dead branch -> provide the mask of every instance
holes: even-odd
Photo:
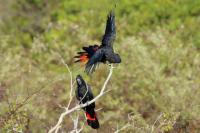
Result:
[[[99,94],[92,100],[84,104],[81,104],[77,105],[74,107],[70,109],[69,108],[71,102],[73,97],[72,95],[73,89],[73,85],[72,74],[68,66],[64,61],[62,57],[60,56],[62,60],[62,64],[63,62],[67,68],[68,72],[69,71],[71,79],[71,86],[70,95],[70,99],[68,103],[68,105],[69,106],[65,107],[65,111],[61,114],[58,120],[58,121],[55,126],[50,129],[48,133],[58,132],[59,128],[60,128],[62,123],[65,116],[70,114],[71,113],[80,109],[87,106],[96,101],[106,93],[106,87],[111,77],[113,72],[113,67],[114,69],[113,65],[110,65],[110,68],[109,73],[106,80],[105,81],[103,85]],[[76,132],[80,132],[82,129],[83,128],[79,129],[80,130]]]

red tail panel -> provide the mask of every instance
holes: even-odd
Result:
[[[98,49],[100,47],[97,45],[90,46],[92,45],[88,46],[90,47],[85,47],[81,48],[85,51],[79,52],[77,53],[78,55],[74,57],[76,58],[79,59],[74,62],[87,62],[94,54]]]
[[[74,62],[87,62],[89,59],[89,57],[87,53],[85,51],[84,53],[80,53],[80,55],[74,57],[77,58],[79,59]]]
[[[94,121],[97,119],[96,116],[96,115],[95,113],[93,117],[88,113],[86,111],[86,114],[87,120]]]
[[[98,120],[96,116],[96,113],[93,114],[93,113],[86,112],[87,122],[89,126],[90,126],[94,129],[98,129],[100,127],[99,124]]]
[[[87,62],[89,59],[88,55],[80,55],[79,59],[80,57],[79,61],[80,59],[80,62]]]

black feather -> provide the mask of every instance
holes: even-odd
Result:
[[[111,46],[111,48],[113,44],[116,37],[116,33],[115,20],[115,15],[113,11],[112,10],[108,16],[106,26],[105,33],[102,40],[102,45],[105,46]]]
[[[85,82],[81,76],[82,75],[77,75],[76,80],[77,86],[76,93],[76,97],[79,101],[79,102],[84,104],[85,103],[91,101],[94,97],[90,86]],[[92,103],[83,108],[83,110],[84,110],[86,114],[87,120],[88,125],[95,129],[99,128],[99,124],[94,108],[95,110],[95,102]]]
[[[94,72],[96,67],[98,64],[102,59],[104,55],[104,53],[103,49],[100,49],[96,51],[94,55],[90,58],[86,65],[85,72],[88,74],[90,74]]]

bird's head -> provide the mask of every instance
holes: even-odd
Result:
[[[80,86],[84,84],[85,84],[85,83],[81,75],[77,75],[76,78],[77,85]]]
[[[121,56],[120,58],[119,54],[115,54],[115,63],[121,63]]]

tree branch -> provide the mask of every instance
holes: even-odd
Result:
[[[57,132],[59,128],[60,128],[62,123],[65,116],[70,114],[71,113],[87,106],[91,104],[96,101],[106,93],[105,90],[109,80],[110,80],[111,77],[113,72],[113,65],[110,66],[109,74],[108,74],[107,78],[104,83],[99,94],[92,100],[84,104],[80,104],[70,109],[69,108],[71,102],[73,97],[72,95],[73,89],[73,87],[72,74],[68,66],[64,61],[62,58],[62,62],[64,63],[68,70],[70,74],[71,78],[71,84],[70,99],[68,103],[68,105],[65,109],[65,113],[64,111],[60,116],[58,121],[55,126],[50,129],[48,133]]]

